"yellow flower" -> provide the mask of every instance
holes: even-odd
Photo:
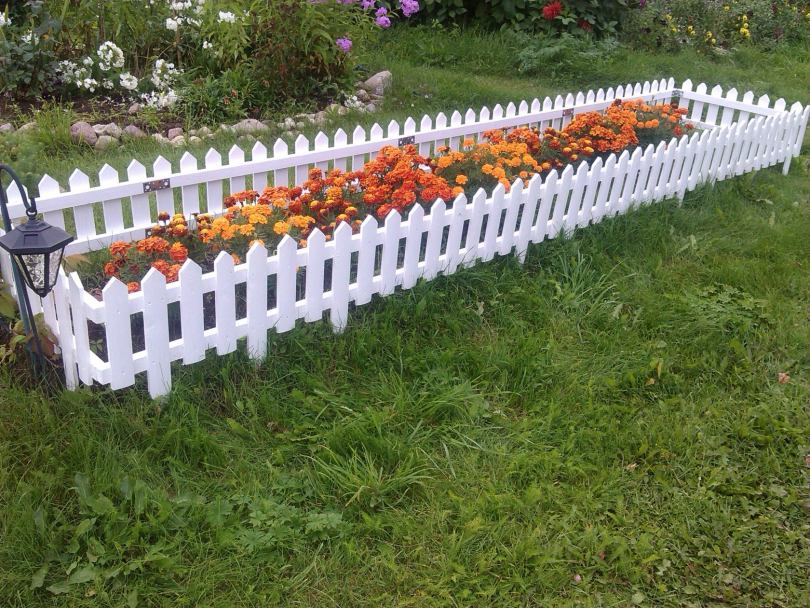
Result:
[[[282,221],[279,221],[274,224],[273,229],[275,233],[279,235],[283,235],[288,232],[290,227],[287,223]]]

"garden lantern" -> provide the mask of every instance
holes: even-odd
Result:
[[[7,207],[8,202],[5,191],[0,186],[0,202],[6,234],[0,237],[0,246],[10,253],[25,282],[33,292],[42,297],[46,296],[54,287],[65,248],[74,239],[71,235],[59,228],[37,219],[36,203],[33,198],[29,200],[16,174],[8,166],[0,165],[0,173],[4,170],[9,173],[13,182],[17,185],[26,210],[27,222],[12,229]]]

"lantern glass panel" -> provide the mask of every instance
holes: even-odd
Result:
[[[46,275],[45,274],[45,265],[46,255],[40,254],[24,254],[19,256],[22,262],[23,266],[22,270],[29,278],[31,282],[31,286],[34,291],[43,290],[45,286]]]

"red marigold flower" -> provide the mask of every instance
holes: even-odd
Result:
[[[543,18],[550,21],[554,19],[562,13],[563,7],[562,3],[558,0],[554,0],[543,7],[542,12]]]
[[[593,30],[593,28],[592,24],[583,18],[582,18],[578,20],[578,27],[584,30],[589,32]]]

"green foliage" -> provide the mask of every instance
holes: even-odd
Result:
[[[58,41],[62,31],[62,21],[51,14],[41,2],[32,2],[28,1],[16,11],[10,11],[11,25],[0,26],[0,94],[5,93],[20,97],[37,95],[51,88],[55,78],[53,66],[57,57]],[[0,14],[6,14],[2,9],[7,8],[0,4]]]
[[[650,0],[645,7],[630,11],[623,25],[624,37],[636,47],[646,49],[678,50],[685,46],[690,46],[706,51],[729,49],[751,44],[769,48],[785,43],[806,41],[810,35],[810,4],[805,0],[783,0],[776,2],[768,0],[729,0],[722,2],[704,2],[700,0]]]
[[[531,35],[524,35],[517,56],[517,66],[521,72],[532,75],[541,74],[563,75],[568,74],[576,74],[580,77],[588,73],[598,72],[604,64],[610,62],[614,53],[618,47],[618,42],[612,39],[595,40],[562,32],[558,37]]]

